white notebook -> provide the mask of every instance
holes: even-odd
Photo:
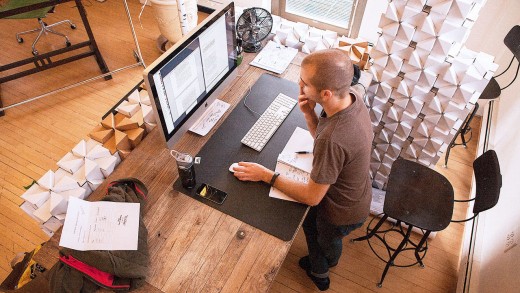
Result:
[[[311,134],[307,130],[297,127],[290,138],[281,154],[278,157],[275,169],[278,172],[282,175],[296,181],[304,183],[308,183],[312,166],[313,155],[312,153],[314,140]],[[291,201],[296,201],[272,186],[269,195],[271,197]],[[304,154],[299,154],[296,152],[309,152]]]
[[[294,58],[298,52],[298,50],[294,48],[287,47],[276,43],[270,40],[266,45],[254,59],[250,64],[251,65],[274,72],[280,74],[284,72]]]

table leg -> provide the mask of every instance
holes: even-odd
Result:
[[[81,0],[75,0],[76,5],[80,14],[83,23],[89,39],[90,45],[91,50],[94,52],[96,60],[100,69],[102,73],[108,73],[109,71],[108,67],[105,62],[100,52],[94,37],[86,15],[86,11],[83,5]],[[112,79],[112,75],[108,75],[103,79],[108,80]]]

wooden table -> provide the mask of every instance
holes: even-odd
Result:
[[[115,172],[89,197],[90,201],[97,201],[105,195],[108,183],[116,179],[126,177],[136,177],[146,184],[150,193],[144,209],[145,223],[148,229],[148,241],[151,259],[150,274],[147,279],[148,285],[138,291],[147,292],[161,291],[168,292],[197,292],[201,291],[224,292],[263,292],[268,291],[290,248],[292,241],[283,241],[176,191],[171,186],[178,177],[176,165],[168,150],[158,128],[155,128],[131,154],[117,167]],[[219,98],[229,103],[233,109],[251,86],[265,71],[248,65],[255,54],[246,54],[243,62],[238,68],[239,76]],[[202,137],[189,133],[185,134],[174,148],[195,155],[219,126],[231,111],[227,111],[225,115],[207,136]],[[40,263],[50,269],[57,261],[61,229],[38,253],[35,258]],[[299,66],[304,55],[300,53],[281,77],[297,82],[299,78]],[[245,238],[236,237],[239,231],[245,231]]]

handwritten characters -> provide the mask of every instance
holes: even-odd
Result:
[[[227,110],[230,106],[230,104],[217,99],[210,106],[199,120],[197,120],[193,126],[189,130],[193,132],[203,136],[207,134],[219,120]]]

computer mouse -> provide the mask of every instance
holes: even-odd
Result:
[[[235,167],[239,166],[238,163],[234,163],[230,165],[229,170],[229,171],[233,173],[235,172],[234,169]]]

